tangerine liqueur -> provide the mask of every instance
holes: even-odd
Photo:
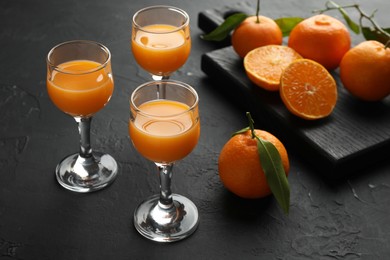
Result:
[[[138,112],[134,120],[130,120],[129,127],[129,132],[133,143],[138,152],[150,160],[157,163],[167,163],[176,161],[181,159],[188,155],[193,150],[197,143],[200,135],[200,123],[197,115],[198,111],[189,110],[189,106],[180,102],[162,99],[150,101],[142,104],[137,108],[143,112]]]
[[[110,69],[105,67],[101,68],[102,64],[93,61],[85,60],[74,60],[58,65],[56,70],[52,72],[51,77],[47,81],[47,88],[50,98],[57,107],[64,112],[73,116],[79,116],[83,117],[92,115],[104,107],[109,100],[113,92],[114,84]]]
[[[132,48],[133,54],[138,64],[146,70],[154,75],[168,75],[181,67],[186,61],[190,53],[191,43],[189,31],[180,30],[175,26],[163,24],[156,24],[145,26],[135,32],[132,38]]]

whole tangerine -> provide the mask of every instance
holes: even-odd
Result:
[[[288,46],[294,49],[305,58],[313,60],[319,63],[329,70],[332,70],[338,67],[345,53],[350,49],[351,43],[351,39],[350,34],[346,26],[342,22],[337,19],[327,15],[319,14],[306,19],[301,22],[294,27],[289,35]]]
[[[263,170],[259,157],[256,139],[252,138],[251,131],[249,131],[233,136],[224,146],[221,151],[218,162],[219,176],[224,186],[230,191],[240,197],[250,199],[266,197],[272,193]],[[270,133],[266,131],[255,129],[255,134],[262,139],[271,142],[276,148],[280,155],[286,176],[288,176],[289,168],[290,166],[287,152],[284,146],[280,140]]]
[[[362,42],[348,51],[343,58],[340,65],[340,78],[345,88],[353,95],[365,101],[378,101],[384,98],[390,94],[390,48],[386,48],[381,42],[371,40]]]
[[[231,41],[233,48],[238,55],[242,58],[250,51],[258,47],[274,44],[275,45],[282,45],[283,35],[281,30],[275,21],[268,17],[259,15],[260,16],[252,16],[248,17],[236,27],[232,34]]]

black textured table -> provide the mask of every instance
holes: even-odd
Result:
[[[220,150],[233,132],[246,126],[246,107],[233,99],[228,85],[224,90],[219,81],[203,73],[201,66],[201,56],[224,46],[203,41],[199,37],[203,32],[198,25],[199,13],[235,5],[237,0],[202,0],[190,1],[170,0],[163,2],[144,0],[126,1],[122,0],[40,1],[2,0],[0,4],[0,227],[0,259],[245,259],[387,259],[390,252],[390,163],[385,159],[367,164],[364,168],[354,169],[348,177],[330,181],[319,167],[309,162],[301,146],[288,139],[284,140],[290,157],[291,169],[289,179],[291,190],[291,206],[289,215],[284,215],[273,197],[259,200],[243,200],[229,193],[219,181],[217,161]],[[132,146],[128,136],[127,123],[129,112],[128,97],[137,86],[151,78],[135,62],[130,51],[131,17],[136,10],[156,3],[174,5],[187,10],[191,18],[193,46],[189,61],[171,77],[192,84],[199,94],[202,129],[200,140],[195,150],[174,168],[173,191],[191,198],[198,207],[200,215],[199,229],[185,241],[168,244],[160,244],[146,240],[137,233],[132,222],[133,211],[140,201],[158,191],[158,177],[154,165],[139,155]],[[114,94],[109,104],[94,117],[92,125],[92,147],[115,156],[120,168],[116,181],[106,189],[91,194],[77,194],[64,189],[55,181],[54,172],[56,164],[66,155],[78,150],[78,132],[74,120],[57,109],[50,100],[46,91],[46,54],[55,44],[72,39],[87,39],[102,42],[111,50],[115,84]],[[324,1],[289,1],[275,0],[262,3],[262,14],[275,18],[286,16],[310,16],[312,10],[324,8]],[[390,27],[388,12],[390,5],[386,0],[360,1],[369,13],[378,7],[377,19],[380,24]],[[274,126],[267,124],[268,120],[255,113],[256,127],[271,131]],[[354,44],[360,40],[359,36],[354,36]],[[389,150],[383,149],[382,153],[390,154]],[[388,101],[378,106],[388,106]]]

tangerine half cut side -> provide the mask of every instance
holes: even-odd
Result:
[[[293,62],[287,67],[282,74],[281,79],[280,96],[287,109],[293,114],[304,119],[311,120],[320,119],[329,116],[334,109],[337,101],[338,94],[336,82],[327,69],[317,62],[307,59],[301,59]]]
[[[280,87],[280,78],[283,71],[292,61],[302,58],[295,50],[287,46],[277,45],[269,45],[265,46],[259,47],[251,51],[245,56],[244,61],[244,67],[247,75],[250,80],[256,85],[260,87],[269,91],[278,91]]]

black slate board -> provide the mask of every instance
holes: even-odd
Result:
[[[342,86],[337,70],[332,73],[338,85],[339,95],[336,107],[332,114],[327,118],[315,121],[307,121],[294,116],[284,107],[278,93],[265,91],[251,83],[245,74],[241,60],[230,45],[203,55],[201,62],[201,68],[208,76],[216,81],[215,87],[231,98],[231,102],[240,105],[252,113],[256,118],[260,118],[264,124],[289,146],[294,146],[304,160],[316,166],[318,172],[329,178],[337,179],[356,172],[361,168],[388,157],[390,149],[390,99],[388,98],[380,102],[362,102],[350,95]],[[211,30],[223,20],[222,16],[230,12],[225,9],[208,10],[200,14],[198,24],[200,28],[206,32]],[[224,45],[228,45],[225,41]]]

